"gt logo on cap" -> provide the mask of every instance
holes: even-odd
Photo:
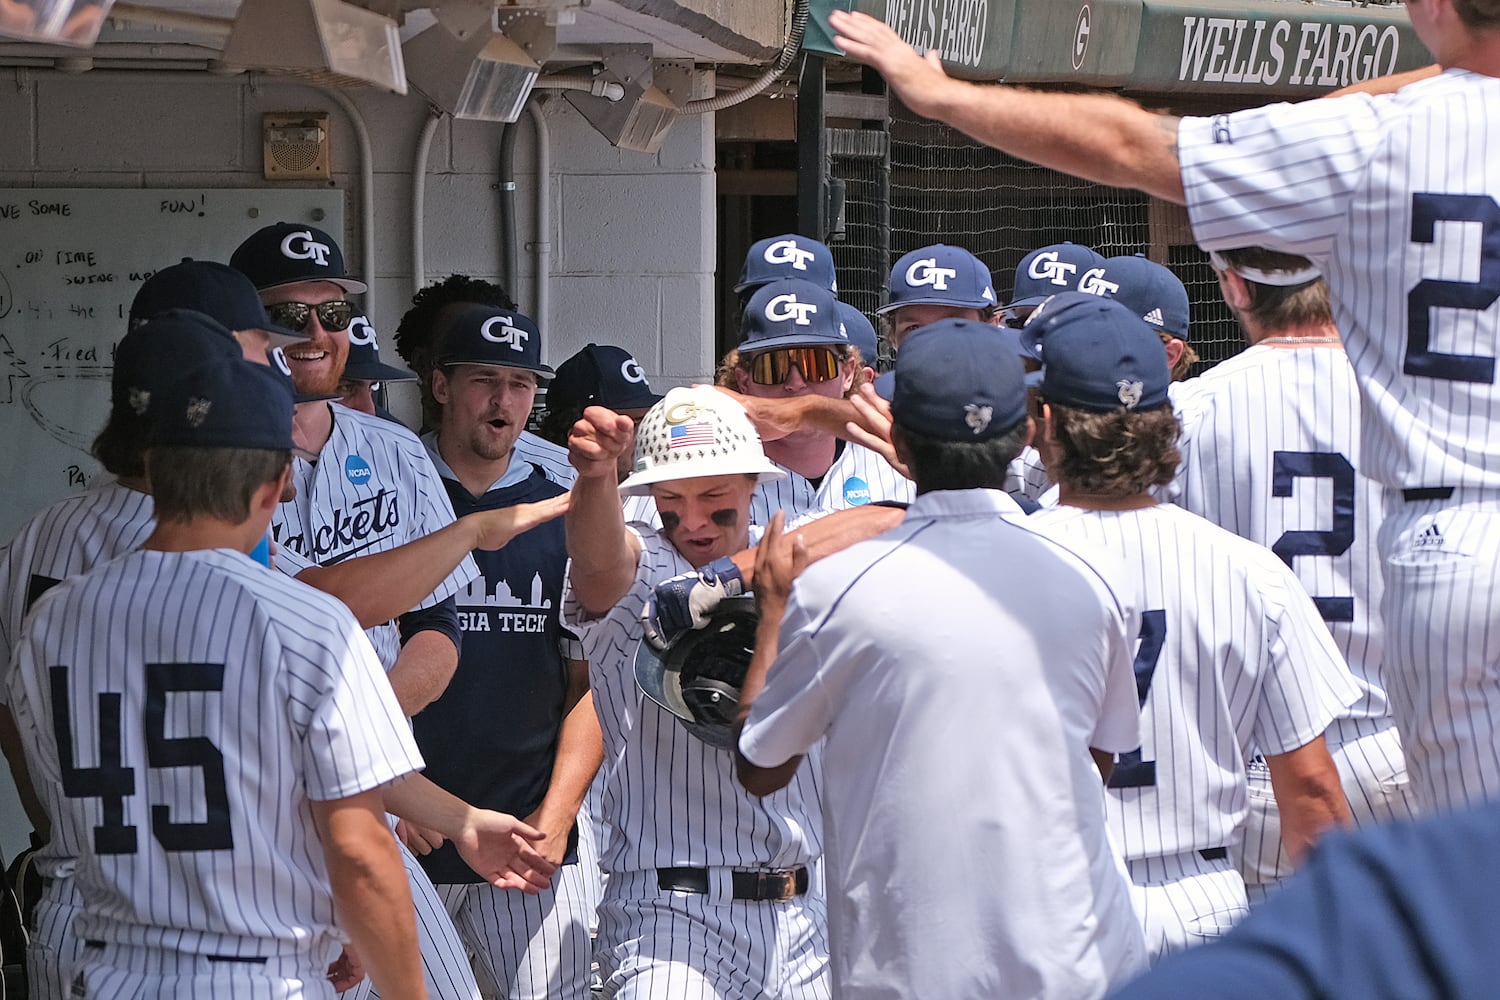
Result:
[[[1094,268],[1084,273],[1079,282],[1077,291],[1100,296],[1111,296],[1118,292],[1120,287],[1118,283],[1109,281],[1104,278],[1105,272],[1104,268]]]
[[[1029,277],[1039,280],[1048,280],[1059,286],[1067,286],[1069,277],[1078,270],[1076,264],[1059,261],[1056,250],[1038,254],[1031,263],[1028,270]]]
[[[789,293],[774,297],[767,304],[764,315],[767,319],[774,322],[793,320],[796,325],[811,325],[810,316],[819,312],[816,304],[799,302],[794,294]]]
[[[509,345],[515,352],[523,351],[525,342],[529,339],[529,331],[515,327],[510,319],[504,316],[494,316],[484,322],[480,329],[481,336],[488,341],[501,345]],[[496,333],[496,327],[502,328]]]
[[[320,266],[327,266],[327,259],[331,249],[328,245],[314,240],[311,231],[304,230],[290,233],[280,243],[280,251],[286,258],[296,260],[311,260]]]
[[[646,375],[641,365],[633,358],[629,358],[621,363],[620,374],[627,382],[639,384],[646,382]]]
[[[956,277],[957,273],[955,269],[937,267],[935,257],[922,259],[912,263],[907,270],[906,281],[911,286],[930,286],[936,290],[948,290],[947,279]]]
[[[348,329],[348,337],[351,344],[363,346],[376,345],[376,334],[373,326],[365,316],[355,316],[350,322]]]
[[[804,271],[808,270],[807,265],[815,256],[813,252],[803,249],[793,240],[783,240],[773,243],[767,247],[764,253],[764,258],[766,262],[774,264],[790,264],[794,269]]]

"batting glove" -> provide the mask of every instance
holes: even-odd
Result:
[[[704,628],[722,600],[745,594],[744,581],[739,569],[729,557],[723,557],[698,570],[669,579],[657,585],[643,612],[644,637],[656,650],[665,650],[687,631]]]

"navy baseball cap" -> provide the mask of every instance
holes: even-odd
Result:
[[[293,451],[293,400],[288,381],[268,366],[249,362],[237,357],[206,360],[175,379],[159,393],[160,401],[152,405],[156,416],[152,447],[238,448]]]
[[[840,300],[836,304],[849,344],[859,349],[864,364],[872,367],[876,364],[878,353],[878,338],[873,325],[866,315],[857,308]]]
[[[832,292],[812,282],[789,278],[778,278],[758,288],[746,304],[741,321],[741,340],[738,348],[741,354],[753,354],[761,351],[787,347],[848,345],[849,339],[839,313],[837,301]]]
[[[1106,262],[1106,274],[1109,280],[1118,286],[1111,294],[1154,328],[1183,341],[1188,340],[1189,322],[1189,299],[1184,285],[1170,269],[1139,254],[1109,258]]]
[[[374,382],[412,381],[417,379],[416,374],[408,370],[385,364],[380,360],[376,332],[368,318],[357,314],[350,322],[348,329],[349,350],[343,374],[343,378]]]
[[[736,294],[750,291],[778,278],[797,278],[810,281],[836,293],[837,289],[835,265],[829,248],[821,242],[798,234],[785,234],[756,241],[748,252],[738,281],[734,287]]]
[[[223,263],[184,258],[181,262],[157,271],[140,286],[132,302],[128,317],[128,326],[132,328],[169,309],[189,309],[211,316],[230,331],[260,330],[268,334],[272,347],[308,340],[307,335],[276,325],[269,319],[255,287],[243,273]]]
[[[242,356],[242,349],[228,328],[206,314],[186,309],[168,309],[134,326],[116,346],[111,383],[111,402],[115,411],[142,417],[150,415],[157,392],[184,370],[211,360]]]
[[[259,290],[291,283],[307,281],[328,281],[351,293],[365,293],[368,289],[365,283],[347,275],[343,254],[336,240],[323,230],[311,226],[286,222],[278,222],[258,230],[240,244],[231,257],[230,266],[246,275]]]
[[[1022,345],[1043,363],[1040,392],[1046,401],[1096,412],[1136,411],[1169,405],[1168,387],[1172,381],[1164,347],[1156,331],[1119,301],[1076,291],[1057,295],[1043,302],[1020,333]]]
[[[986,309],[998,305],[990,271],[984,263],[966,249],[950,245],[937,244],[909,252],[898,260],[889,277],[889,301],[876,312],[881,315],[909,305],[926,304],[946,305],[962,308]]]
[[[1038,305],[1049,296],[1066,291],[1078,290],[1080,281],[1089,273],[1105,266],[1105,259],[1089,247],[1068,242],[1041,247],[1024,256],[1016,268],[1011,298],[1004,308],[1008,310]]]
[[[899,426],[936,439],[958,442],[986,441],[1007,433],[1026,417],[1026,387],[1020,357],[998,328],[983,322],[959,319],[945,319],[912,331],[897,354],[891,403],[892,418]]]
[[[541,337],[539,329],[530,318],[518,312],[498,307],[475,305],[466,308],[450,320],[442,334],[436,360],[439,366],[470,364],[518,368],[530,371],[543,379],[551,379],[556,372],[541,362]]]
[[[615,410],[650,408],[664,397],[652,391],[643,368],[631,353],[617,346],[590,344],[557,366],[555,378],[549,383],[546,400],[549,410],[558,410],[571,406],[599,405]]]

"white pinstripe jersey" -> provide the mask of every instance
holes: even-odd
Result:
[[[1290,570],[1268,551],[1169,504],[1137,510],[1101,512],[1063,505],[1031,515],[1039,530],[1115,552],[1137,586],[1142,610],[1141,643],[1134,658],[1137,687],[1142,703],[1142,749],[1117,759],[1107,806],[1112,832],[1127,861],[1227,846],[1247,813],[1245,760],[1258,748],[1268,755],[1291,751],[1316,738],[1359,692],[1313,605]]]
[[[1004,489],[1013,496],[1022,496],[1036,502],[1053,486],[1053,482],[1042,463],[1040,453],[1030,445],[1025,445],[1008,466]]]
[[[136,551],[54,588],[37,603],[23,633],[8,689],[34,777],[47,791],[56,840],[79,859],[75,877],[86,902],[75,928],[79,938],[226,955],[326,954],[336,940],[329,875],[308,800],[332,800],[367,791],[421,767],[422,760],[371,648],[347,608],[332,597],[277,574],[230,550],[170,552]]]
[[[643,548],[630,591],[602,618],[588,618],[574,600],[570,584],[564,588],[563,623],[582,639],[589,663],[594,703],[604,739],[603,789],[599,819],[606,828],[600,862],[605,871],[619,872],[678,866],[789,867],[805,864],[820,854],[822,824],[817,779],[819,768],[816,753],[809,767],[800,768],[788,787],[762,799],[749,794],[736,780],[732,753],[711,747],[687,732],[678,719],[647,698],[635,681],[634,660],[642,636],[641,613],[655,584],[694,569],[669,543],[652,529],[633,525]]]
[[[1362,391],[1365,473],[1392,488],[1451,487],[1500,488],[1500,435],[1492,433],[1500,402],[1494,378],[1500,333],[1500,172],[1495,169],[1496,130],[1500,127],[1500,79],[1452,69],[1387,96],[1356,95],[1183,121],[1177,141],[1194,236],[1204,249],[1264,246],[1310,257],[1328,278],[1335,314]]]
[[[453,523],[455,517],[448,497],[421,441],[405,427],[351,409],[330,404],[334,417],[332,433],[314,465],[295,457],[293,461],[297,498],[279,505],[270,525],[277,544],[276,567],[292,577],[309,565],[331,565],[353,556],[390,550]],[[457,593],[480,574],[472,558],[467,556],[436,590],[412,609],[430,607]],[[367,630],[381,663],[389,670],[400,651],[397,624],[389,622]]]
[[[909,503],[915,499],[914,483],[899,474],[877,453],[852,442],[846,442],[817,487],[798,473],[777,464],[787,472],[786,478],[759,483],[751,500],[750,523],[764,527],[777,510],[785,510],[788,523],[804,515],[815,513],[821,514],[882,501]]]
[[[1312,598],[1363,693],[1344,718],[1386,718],[1389,713],[1381,671],[1383,630],[1377,621],[1383,584],[1375,534],[1384,516],[1384,489],[1357,471],[1361,466],[1359,438],[1360,404],[1352,368],[1338,344],[1320,346],[1256,345],[1187,383],[1174,399],[1192,435],[1183,443],[1177,504],[1240,536],[1268,547],[1290,565]]]
[[[571,488],[576,478],[576,471],[569,461],[567,449],[554,444],[528,431],[523,431],[519,436],[514,447],[515,456],[540,467],[547,476],[555,482],[567,488]]]

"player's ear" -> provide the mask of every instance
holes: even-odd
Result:
[[[446,371],[441,367],[435,367],[431,373],[431,393],[434,400],[440,404],[446,404],[449,400],[449,387]]]
[[[1025,432],[1024,437],[1020,444],[1022,448],[1031,445],[1036,436],[1037,427],[1035,421],[1028,415],[1025,419]]]
[[[1169,370],[1175,371],[1184,354],[1185,346],[1184,342],[1169,335],[1163,335]]]
[[[1215,269],[1224,301],[1234,310],[1244,310],[1249,308],[1252,303],[1252,296],[1248,285],[1245,279],[1235,272]]]

